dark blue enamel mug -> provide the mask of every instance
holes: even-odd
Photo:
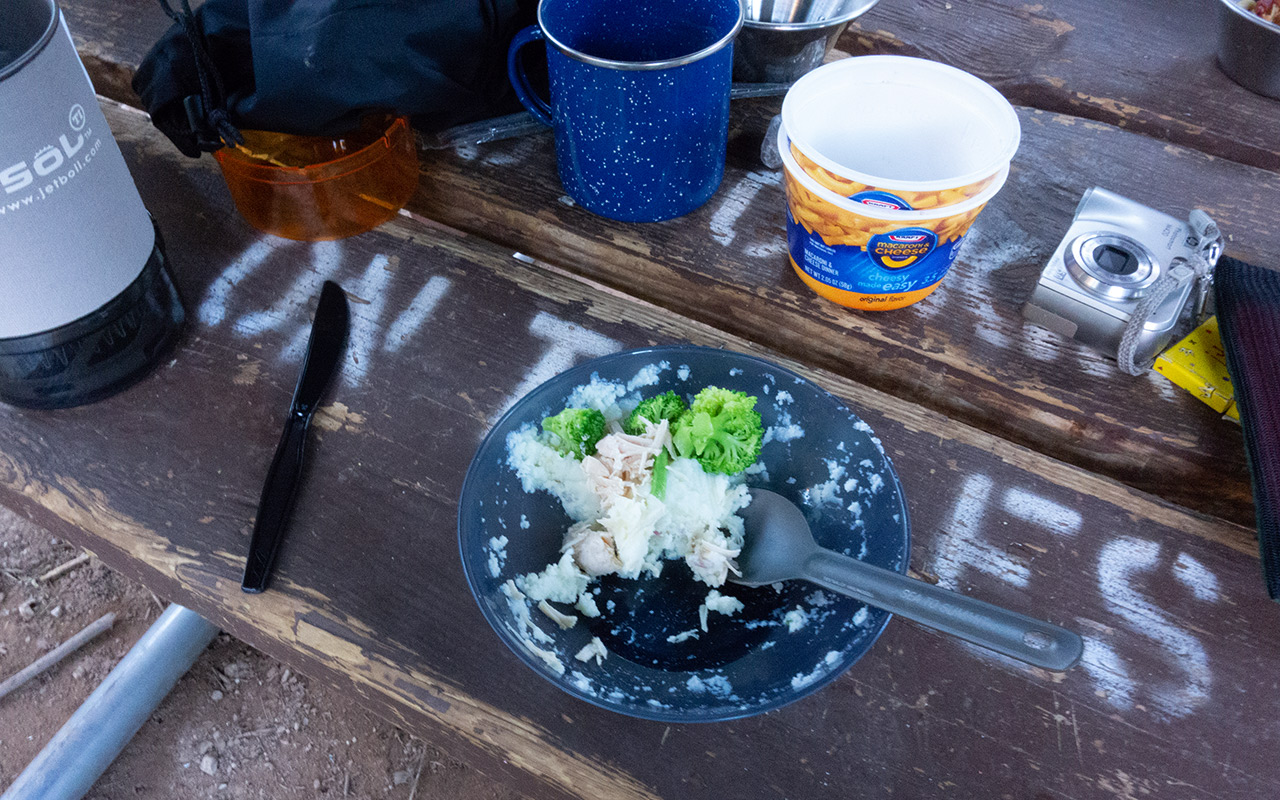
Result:
[[[603,217],[630,222],[667,220],[691,212],[709,199],[721,182],[725,163],[732,70],[732,43],[744,21],[740,0],[540,0],[537,25],[522,30],[512,41],[508,55],[508,72],[520,101],[534,116],[554,129],[558,168],[565,189],[575,202]],[[520,51],[526,44],[545,40],[551,100],[544,101],[530,86]]]

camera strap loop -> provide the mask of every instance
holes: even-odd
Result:
[[[1117,352],[1117,360],[1121,369],[1128,374],[1136,376],[1144,374],[1151,366],[1151,362],[1140,365],[1135,362],[1135,351],[1145,324],[1171,294],[1182,289],[1189,282],[1195,279],[1197,296],[1194,313],[1197,324],[1203,319],[1212,285],[1213,270],[1222,252],[1222,236],[1216,224],[1203,210],[1195,209],[1190,213],[1189,224],[1198,248],[1188,259],[1174,259],[1169,268],[1150,288],[1134,309],[1122,335]]]
[[[1194,209],[1189,215],[1189,224],[1198,241],[1200,258],[1195,265],[1198,283],[1195,310],[1197,323],[1202,321],[1206,315],[1210,293],[1212,286],[1214,269],[1224,249],[1224,238],[1215,222],[1202,209]]]

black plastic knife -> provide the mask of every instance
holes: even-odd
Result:
[[[342,360],[349,328],[349,311],[345,293],[337,283],[326,281],[323,286],[302,367],[283,432],[263,487],[242,584],[242,591],[257,594],[266,588],[273,563],[290,516],[300,479],[307,433],[312,417],[327,386]]]

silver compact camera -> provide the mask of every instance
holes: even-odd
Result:
[[[1221,239],[1213,222],[1202,212],[1193,212],[1191,221],[1182,221],[1095,186],[1083,195],[1067,234],[1052,255],[1022,313],[1029,320],[1116,358],[1126,370],[1138,374],[1132,364],[1147,366],[1171,341],[1176,325],[1199,283],[1197,306],[1202,306],[1209,284],[1209,274],[1221,251]]]

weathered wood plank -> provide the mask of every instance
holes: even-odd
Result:
[[[1022,110],[1024,141],[1007,185],[983,212],[951,273],[932,297],[900,311],[872,313],[847,310],[815,297],[790,270],[784,248],[784,202],[777,175],[753,163],[772,102],[739,107],[725,183],[705,207],[682,219],[645,226],[605,221],[563,201],[549,136],[424,154],[422,186],[413,203],[414,210],[553,262],[747,338],[766,341],[783,352],[1193,508],[1248,524],[1253,511],[1239,430],[1155,373],[1136,379],[1122,374],[1110,360],[1022,320],[1021,306],[1068,225],[1082,191],[1101,184],[1173,214],[1186,215],[1193,186],[1196,204],[1210,210],[1231,238],[1229,250],[1248,260],[1276,264],[1280,246],[1270,209],[1280,205],[1280,180],[1274,175],[1073,117]]]
[[[950,63],[993,82],[1016,104],[1102,121],[1218,156],[1271,170],[1280,168],[1280,103],[1252,93],[1235,84],[1216,67],[1217,0],[1170,0],[1155,9],[1140,0],[1100,3],[1089,0],[1049,0],[1033,3],[1016,0],[924,0],[910,3],[883,2],[852,25],[838,46],[849,54],[886,53],[914,55]],[[72,30],[101,93],[124,102],[138,102],[127,84],[133,69],[169,23],[154,0],[72,0],[63,4]]]
[[[835,374],[802,366],[758,345],[582,281],[563,270],[512,258],[510,250],[426,221],[404,220],[342,243],[307,245],[260,237],[235,216],[211,161],[185,162],[137,114],[107,109],[145,199],[166,234],[193,326],[172,360],[135,388],[94,406],[46,414],[0,409],[0,499],[98,551],[105,560],[307,673],[345,686],[388,715],[537,797],[798,797],[896,796],[1085,797],[1146,793],[1165,798],[1265,796],[1280,778],[1272,753],[1280,743],[1273,688],[1277,609],[1263,598],[1246,532],[1046,457]],[[569,699],[518,665],[476,610],[456,559],[455,502],[470,455],[490,422],[526,381],[595,352],[676,339],[760,352],[808,374],[858,409],[883,440],[904,483],[914,524],[913,569],[973,594],[1075,627],[1089,639],[1085,664],[1062,677],[1012,665],[897,620],[864,661],[825,691],[775,713],[721,725],[670,726],[627,719]],[[317,426],[320,433],[273,592],[247,597],[237,588],[249,526],[300,357],[290,346],[306,328],[311,299],[324,277],[337,277],[357,297],[350,359]]]
[[[1280,207],[1280,180],[1276,176],[1071,116],[1023,111],[1024,141],[1008,185],[982,215],[959,261],[939,292],[917,306],[881,315],[849,311],[816,298],[792,275],[783,252],[783,200],[776,176],[758,163],[759,141],[777,100],[736,105],[728,171],[722,189],[704,208],[678,221],[624,226],[563,204],[549,136],[424,154],[422,187],[410,208],[421,214],[521,250],[749,339],[767,340],[779,350],[1191,508],[1248,525],[1254,516],[1239,430],[1154,373],[1146,379],[1130,379],[1101,357],[1023,321],[1019,309],[1068,224],[1078,198],[1090,186],[1101,185],[1176,215],[1198,205],[1209,210],[1232,238],[1228,251],[1247,260],[1276,264],[1280,243],[1271,209]],[[1019,58],[1046,49],[1049,36],[1062,47],[1091,48],[1083,32],[1102,26],[1108,46],[1068,63],[1111,65],[1119,29],[1115,16],[1135,13],[1130,3],[1101,8],[1060,0],[1051,12],[1039,6],[1015,7],[1004,0],[974,0],[951,8],[881,5],[862,20],[865,31],[894,19],[902,39],[936,44],[920,53],[974,69],[1019,99],[1027,100],[1000,82],[1027,75]],[[90,31],[84,45],[125,66],[150,43],[125,27],[119,12],[99,15],[94,2],[81,0],[74,15]],[[1160,53],[1105,69],[1137,85],[1150,58],[1163,58],[1186,33],[1165,20],[1199,12],[1182,2],[1177,13],[1161,14]],[[1224,93],[1243,109],[1256,108],[1236,93]],[[1196,107],[1193,120],[1222,119]],[[1198,79],[1218,92],[1217,76]],[[1091,72],[1070,75],[1087,87]],[[1201,85],[1179,72],[1183,84]]]
[[[1173,0],[1155,5],[1135,0],[1099,3],[1092,0],[1047,0],[1033,3],[1016,0],[925,0],[913,3],[882,3],[853,24],[838,45],[852,54],[885,53],[920,56],[956,65],[993,83],[1015,103],[1104,122],[1214,155],[1270,170],[1280,169],[1280,102],[1253,93],[1232,82],[1216,65],[1219,0]]]
[[[156,0],[125,0],[106,2],[60,2],[75,44],[99,94],[130,105],[141,106],[141,101],[130,85],[134,73],[149,49],[172,24]]]

